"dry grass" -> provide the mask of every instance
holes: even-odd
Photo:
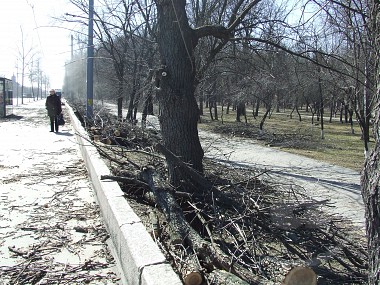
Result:
[[[329,116],[325,114],[324,121],[324,139],[321,138],[320,122],[314,118],[314,124],[311,123],[311,113],[301,112],[302,122],[299,121],[297,114],[293,113],[293,118],[290,118],[290,110],[281,111],[280,113],[273,113],[266,119],[263,132],[259,132],[259,125],[263,114],[262,110],[256,119],[252,117],[252,112],[248,110],[248,124],[243,123],[245,118],[241,117],[242,122],[236,122],[236,114],[233,110],[228,114],[224,114],[222,119],[220,116],[218,121],[210,121],[209,111],[206,108],[202,117],[202,122],[198,127],[236,136],[248,137],[256,140],[261,144],[273,147],[280,148],[284,151],[301,155],[358,171],[362,169],[364,158],[364,144],[361,138],[361,131],[357,122],[354,123],[354,134],[351,133],[351,126],[347,123],[340,123],[339,117],[334,118],[330,124],[329,120]],[[223,113],[219,109],[219,116]]]

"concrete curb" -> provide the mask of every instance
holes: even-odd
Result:
[[[178,285],[183,284],[166,259],[157,245],[153,240],[140,220],[123,196],[123,193],[117,182],[100,180],[100,175],[110,175],[110,170],[101,159],[95,147],[87,141],[88,136],[81,124],[75,115],[71,107],[66,103],[66,109],[76,133],[77,141],[97,198],[105,223],[110,235],[114,249],[114,256],[119,266],[123,284],[134,285]]]

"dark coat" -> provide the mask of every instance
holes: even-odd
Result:
[[[62,112],[61,102],[59,97],[55,94],[51,94],[53,95],[49,95],[46,100],[46,108],[48,112],[48,116],[52,117],[58,115]]]

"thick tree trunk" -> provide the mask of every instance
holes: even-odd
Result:
[[[203,172],[203,166],[202,162],[204,154],[199,140],[197,126],[199,115],[199,111],[194,94],[195,86],[195,75],[194,48],[196,44],[193,30],[189,26],[185,9],[186,1],[182,0],[173,1],[169,0],[156,0],[159,32],[158,35],[158,43],[161,57],[162,69],[158,74],[160,78],[157,95],[161,110],[160,123],[163,139],[165,147],[178,156],[185,162],[191,164],[194,169],[201,173]],[[180,176],[172,162],[168,161],[169,181],[175,185],[180,185]]]
[[[380,44],[380,40],[378,36],[380,31],[380,5],[377,1],[372,0],[368,2],[370,18],[369,34],[373,37],[371,41],[374,46],[374,52],[376,52],[376,56],[375,60],[377,68],[376,85],[376,97],[377,102],[374,103],[375,109],[375,117],[374,128],[375,144],[374,149],[366,160],[365,166],[362,172],[361,182],[362,184],[362,194],[366,209],[366,228],[368,240],[369,261],[368,264],[368,284],[372,285],[376,285],[380,284],[380,101],[380,75],[379,70],[380,56],[379,52]]]
[[[245,120],[245,123],[247,123],[246,110],[245,102],[239,102],[237,103],[236,114],[236,120],[237,122],[241,122],[240,116],[244,116]]]
[[[375,148],[375,149],[366,161],[365,167],[362,173],[362,192],[366,210],[366,228],[368,240],[369,262],[369,280],[368,284],[373,285],[380,284],[380,255],[379,257],[380,249],[380,160],[380,145],[378,139]]]

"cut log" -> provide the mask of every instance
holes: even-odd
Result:
[[[183,214],[181,209],[169,191],[167,186],[163,184],[162,179],[157,179],[154,170],[148,167],[143,170],[142,175],[142,179],[146,182],[153,194],[156,203],[163,212],[167,220],[169,228],[169,233],[171,237],[171,243],[175,246],[179,244],[183,245],[184,238],[182,237],[186,236],[188,231],[186,227],[183,226],[181,220],[184,219]]]
[[[201,272],[200,274],[201,271],[196,255],[187,255],[181,265],[182,266],[181,271],[182,277],[185,285],[199,285],[202,283],[203,279]]]
[[[158,237],[160,234],[159,220],[157,214],[153,211],[149,211],[150,228],[148,230],[149,234],[153,237]]]
[[[287,285],[317,285],[317,276],[313,270],[305,265],[301,260],[294,261],[286,260],[278,258],[266,257],[261,260],[261,266],[263,270],[268,277],[268,279],[276,284]]]
[[[305,267],[295,267],[287,274],[283,282],[283,285],[316,285],[317,283],[317,277],[315,273],[312,269]]]
[[[209,274],[209,279],[210,285],[221,285],[219,284],[228,285],[248,285],[250,284],[242,280],[235,275],[229,272],[222,270],[220,270],[216,269]]]

